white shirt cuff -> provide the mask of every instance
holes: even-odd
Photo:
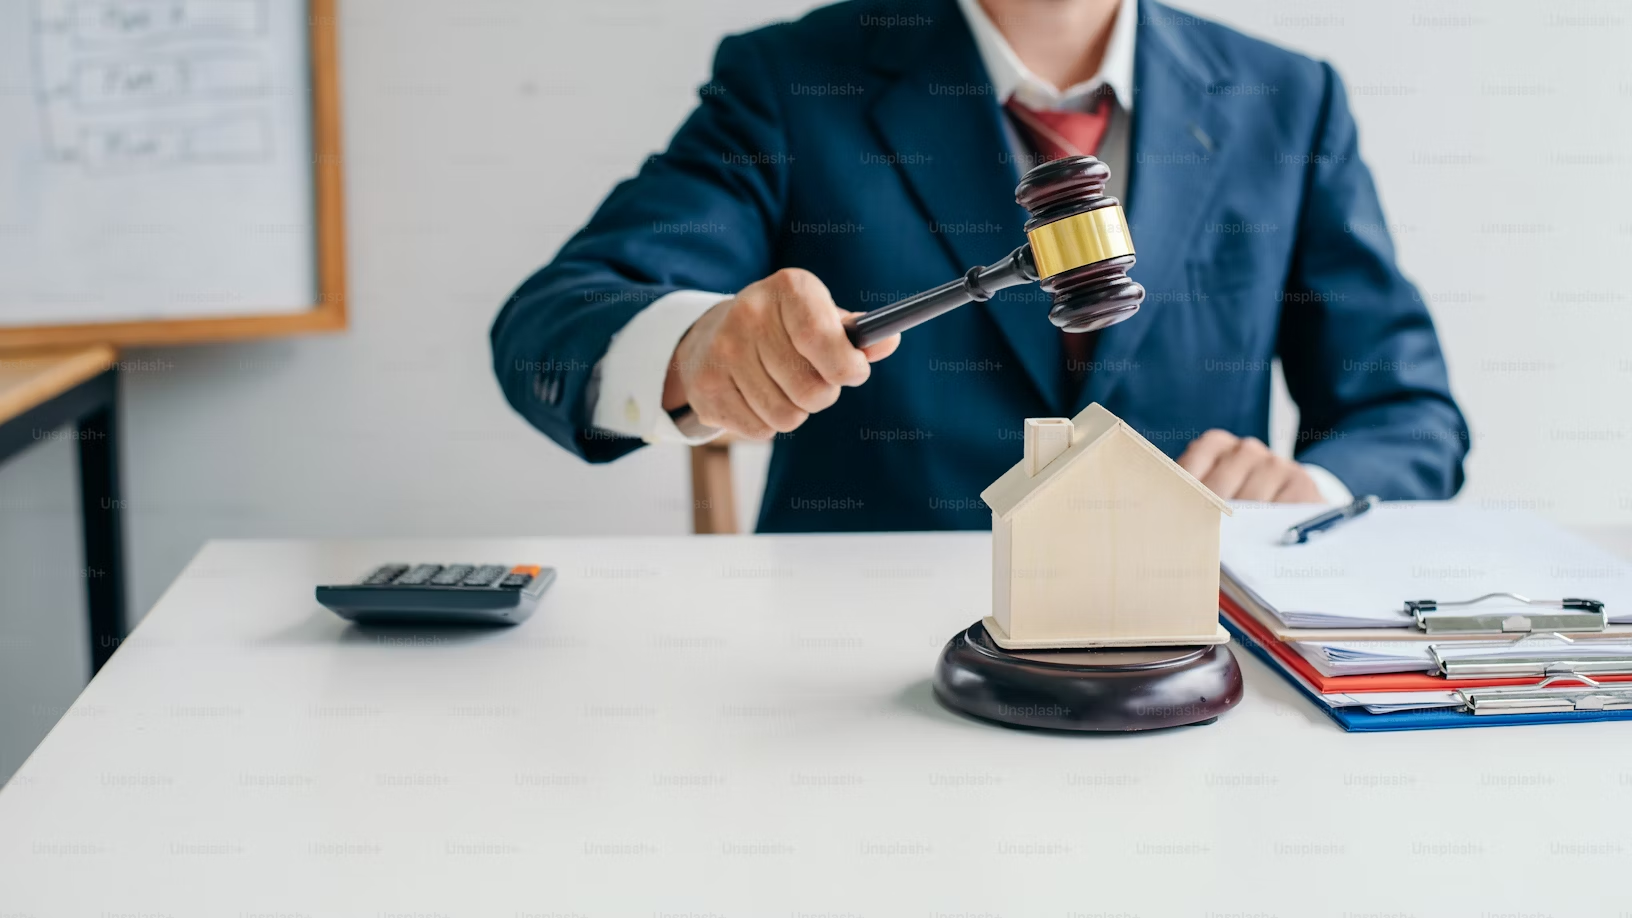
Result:
[[[1323,501],[1328,504],[1343,505],[1351,503],[1354,499],[1352,493],[1333,473],[1317,465],[1302,463],[1302,467],[1312,478]]]
[[[730,295],[684,290],[664,295],[636,314],[611,340],[608,350],[599,365],[599,393],[592,411],[592,422],[596,428],[654,443],[673,443],[696,445],[716,438],[722,431],[692,423],[684,433],[662,408],[664,383],[675,349],[688,330],[704,313]]]

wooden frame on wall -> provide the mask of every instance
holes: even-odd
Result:
[[[0,349],[30,348],[69,344],[162,345],[246,339],[344,330],[347,323],[346,299],[347,291],[336,0],[308,0],[308,34],[310,67],[314,212],[318,301],[308,310],[299,313],[38,326],[0,327]]]

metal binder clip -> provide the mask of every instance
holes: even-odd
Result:
[[[1443,602],[1430,599],[1405,602],[1405,611],[1414,616],[1417,627],[1428,633],[1464,633],[1588,632],[1603,631],[1608,624],[1603,602],[1591,599],[1569,598],[1557,600],[1536,600],[1516,593],[1500,592],[1487,594],[1470,600]],[[1506,599],[1531,607],[1556,609],[1556,612],[1489,612],[1447,613],[1443,609],[1469,607],[1494,599]]]
[[[1430,645],[1430,655],[1440,673],[1447,679],[1568,675],[1573,674],[1609,675],[1632,674],[1632,648],[1618,655],[1586,654],[1574,650],[1576,642],[1565,635],[1557,633],[1532,633],[1511,641],[1464,641]],[[1515,653],[1515,649],[1524,649],[1526,644],[1534,644],[1534,653]],[[1467,651],[1491,650],[1489,654],[1467,653]]]
[[[1606,686],[1580,673],[1550,677],[1535,686],[1457,690],[1457,695],[1464,709],[1475,715],[1604,711],[1632,709],[1632,686]],[[1561,681],[1574,681],[1584,684],[1581,688],[1550,689],[1553,684]]]

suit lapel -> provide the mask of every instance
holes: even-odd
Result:
[[[871,122],[936,237],[949,257],[948,281],[969,268],[997,261],[1022,242],[1025,211],[1013,201],[1017,175],[1001,120],[1002,116],[968,27],[954,1],[937,2],[933,29],[885,30],[874,47],[874,65],[896,77],[883,88],[870,111]],[[1047,320],[1047,303],[1036,291],[1023,288],[1001,293],[984,306],[1046,404],[1058,404],[1064,395],[1056,330]]]
[[[1229,98],[1212,89],[1224,79],[1218,63],[1184,25],[1188,18],[1150,0],[1143,0],[1138,28],[1133,119],[1127,209],[1138,260],[1130,275],[1152,292],[1182,290],[1185,286],[1185,261],[1224,175],[1222,154],[1230,122],[1220,108],[1220,100]],[[1135,317],[1104,331],[1095,351],[1096,368],[1087,381],[1087,400],[1105,403],[1118,387],[1139,370],[1131,364],[1141,342],[1160,317],[1161,305],[1147,301]]]

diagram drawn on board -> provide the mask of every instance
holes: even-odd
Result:
[[[267,0],[37,0],[32,37],[43,135],[52,162],[81,164],[91,174],[116,173],[196,163],[263,162],[273,155],[271,55],[275,52],[268,29]]]
[[[318,91],[313,38],[319,23],[333,21],[328,0],[0,0],[0,85],[26,86],[28,91],[0,95],[0,184],[0,340],[10,330],[245,317],[309,317],[319,297],[318,162],[314,144]]]

